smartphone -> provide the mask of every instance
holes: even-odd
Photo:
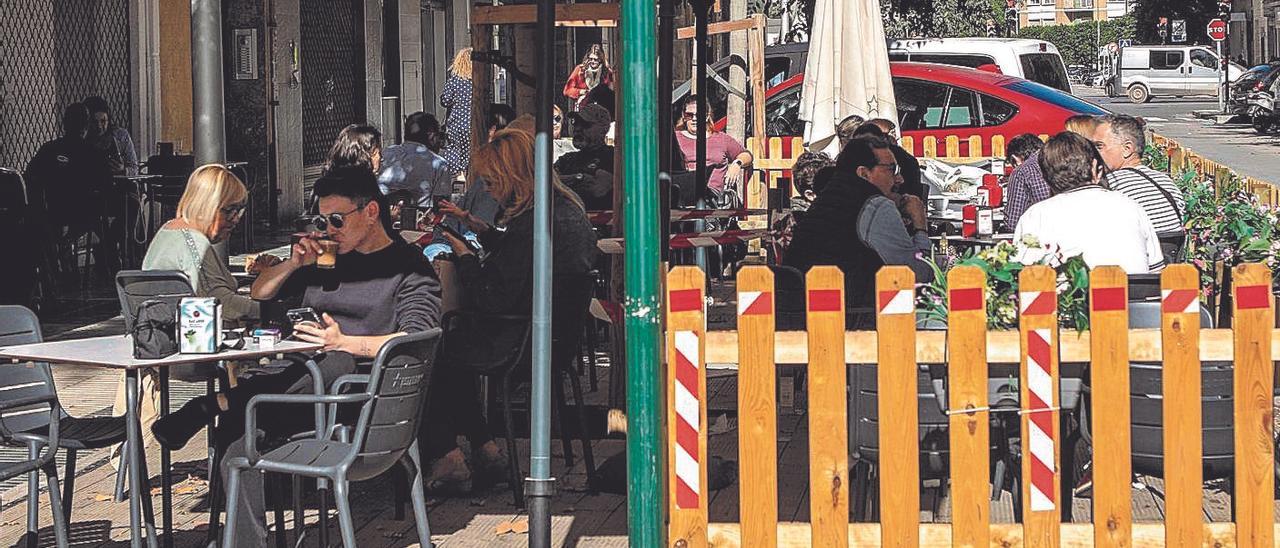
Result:
[[[294,325],[305,322],[311,322],[319,326],[323,326],[324,324],[319,315],[312,307],[304,307],[287,310],[286,316]]]
[[[464,236],[446,223],[442,223],[435,225],[438,229],[462,241],[466,246],[470,250],[474,253],[479,253],[479,249],[477,245],[469,239]]]

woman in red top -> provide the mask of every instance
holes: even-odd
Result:
[[[563,94],[573,101],[573,110],[578,110],[587,94],[598,85],[611,86],[614,79],[613,72],[604,57],[603,50],[599,44],[593,44],[579,65],[575,66],[568,79],[563,90]]]

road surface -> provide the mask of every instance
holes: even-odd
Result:
[[[1213,121],[1195,118],[1192,113],[1196,111],[1212,111],[1217,109],[1217,100],[1211,97],[1179,98],[1157,98],[1145,104],[1134,104],[1124,97],[1108,98],[1098,89],[1077,87],[1076,94],[1113,112],[1144,117],[1155,132],[1175,140],[1199,154],[1230,167],[1241,174],[1274,184],[1280,183],[1280,135],[1259,136],[1248,124],[1216,125]]]

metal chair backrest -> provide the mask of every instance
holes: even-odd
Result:
[[[22,209],[29,203],[29,199],[25,182],[21,174],[12,169],[0,167],[0,210],[16,215],[20,214]]]
[[[437,328],[423,332],[399,336],[383,345],[374,362],[366,390],[371,399],[364,404],[354,430],[352,452],[344,461],[349,463],[348,476],[353,482],[376,476],[396,464],[416,439],[419,421],[426,397],[426,383],[436,356],[436,348],[442,332]]]
[[[1130,362],[1131,439],[1134,471],[1159,477],[1164,476],[1162,429],[1163,402],[1161,396],[1163,391],[1162,362]],[[1231,362],[1204,362],[1201,368],[1202,402],[1203,461],[1205,479],[1229,477],[1233,469],[1233,376]],[[1130,302],[1130,328],[1159,328],[1161,324],[1161,304],[1157,302]],[[1201,306],[1201,328],[1213,328],[1212,314]]]
[[[849,413],[849,449],[855,456],[871,462],[878,462],[879,446],[879,420],[877,375],[878,365],[857,365],[849,367],[850,396]],[[917,377],[917,411],[919,419],[920,459],[921,472],[928,478],[944,477],[949,465],[949,419],[942,411],[927,368],[920,368]]]
[[[148,300],[155,299],[173,300],[175,303],[183,297],[194,296],[193,285],[184,272],[173,270],[125,270],[118,272],[116,279],[117,292],[127,333],[132,333],[134,324],[135,315],[139,305]]]
[[[0,402],[20,400],[31,398],[56,398],[56,390],[48,363],[26,363],[6,365],[0,378]],[[18,305],[0,305],[0,347],[39,343],[43,341],[39,320],[31,310]],[[6,410],[0,413],[0,437],[9,438],[14,432],[23,432],[47,426],[50,420],[48,404],[42,403]]]
[[[1132,302],[1152,300],[1159,300],[1161,293],[1161,282],[1159,273],[1149,273],[1145,274],[1132,274],[1128,275],[1128,299]],[[1156,327],[1160,326],[1157,319]]]

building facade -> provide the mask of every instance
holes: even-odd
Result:
[[[1021,0],[1018,5],[1019,27],[1068,24],[1086,21],[1100,21],[1121,17],[1131,12],[1133,5],[1132,0]]]
[[[1227,45],[1231,58],[1242,59],[1248,64],[1261,64],[1280,57],[1280,0],[1233,0]]]

